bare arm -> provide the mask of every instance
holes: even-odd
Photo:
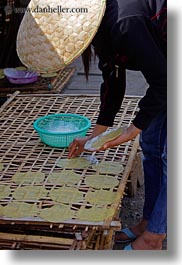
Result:
[[[100,150],[101,152],[101,150],[105,150],[122,144],[123,143],[127,142],[133,139],[139,134],[140,134],[141,130],[137,128],[132,124],[128,127],[126,129],[125,127],[122,133],[119,137],[112,141],[108,142],[105,144],[104,145]]]
[[[69,149],[69,153],[68,158],[73,158],[79,156],[84,150],[84,146],[87,141],[99,135],[105,131],[106,131],[108,127],[102,125],[96,124],[91,135],[82,138],[78,138],[74,139],[74,141],[70,144]]]

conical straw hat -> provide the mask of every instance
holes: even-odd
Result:
[[[28,68],[41,73],[56,72],[68,65],[75,59],[81,55],[91,42],[95,35],[99,27],[105,12],[106,4],[106,0],[31,0],[29,4],[20,26],[17,37],[17,52],[22,63],[28,67]]]

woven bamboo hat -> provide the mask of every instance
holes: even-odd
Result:
[[[60,70],[71,63],[75,59],[81,55],[91,42],[95,35],[99,27],[105,12],[106,4],[106,0],[31,0],[28,7],[27,11],[24,16],[19,29],[17,37],[17,52],[22,63],[30,69],[34,70],[40,73],[46,73],[55,72]]]

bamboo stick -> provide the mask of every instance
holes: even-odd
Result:
[[[20,91],[17,91],[13,93],[5,102],[1,107],[0,109],[0,113],[2,113],[9,104],[19,95]]]
[[[72,244],[74,240],[72,239],[62,238],[52,237],[40,236],[28,235],[16,234],[4,233],[0,233],[0,240],[5,240],[16,241],[27,242],[44,243],[55,244],[72,245]]]

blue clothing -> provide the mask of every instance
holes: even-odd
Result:
[[[148,128],[141,133],[140,142],[143,152],[143,164],[145,183],[145,202],[143,211],[143,215],[144,219],[148,220],[148,226],[147,230],[154,233],[161,234],[167,233],[167,117],[166,112],[162,112],[154,119]]]

